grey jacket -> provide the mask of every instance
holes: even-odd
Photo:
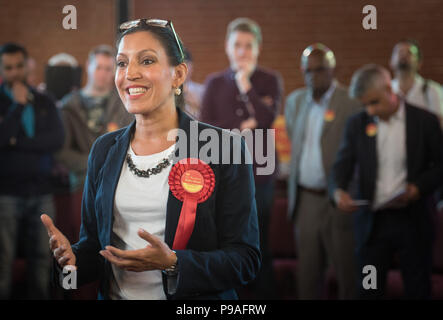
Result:
[[[65,140],[63,148],[56,156],[57,160],[76,178],[71,180],[71,190],[82,188],[85,180],[87,166],[88,156],[93,143],[98,137],[106,133],[129,125],[133,121],[134,116],[126,111],[117,92],[113,90],[108,99],[105,111],[104,122],[105,124],[102,132],[96,133],[89,129],[86,108],[82,97],[80,91],[76,91],[63,98],[61,109],[62,118],[65,128]]]
[[[308,88],[301,88],[294,91],[287,97],[285,107],[285,119],[288,135],[291,141],[291,150],[290,173],[288,183],[288,218],[295,219],[296,215],[295,208],[297,195],[298,175],[298,171],[302,150],[307,119],[309,112],[309,104],[311,92]],[[342,132],[347,119],[353,114],[360,110],[360,105],[354,100],[350,99],[346,88],[338,84],[330,99],[328,109],[333,111],[335,115],[332,121],[326,121],[323,126],[321,141],[323,167],[327,178],[329,176],[342,136]]]

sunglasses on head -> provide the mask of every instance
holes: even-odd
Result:
[[[167,28],[168,26],[171,30],[173,34],[180,52],[181,56],[181,61],[183,62],[185,58],[183,50],[177,35],[173,26],[172,21],[168,20],[155,19],[151,19],[141,18],[143,19],[138,19],[122,23],[119,27],[119,33],[123,33],[131,29],[142,26],[147,26],[162,27]]]

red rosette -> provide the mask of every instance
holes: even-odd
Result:
[[[171,192],[178,200],[183,201],[181,212],[173,244],[173,249],[180,250],[185,249],[194,228],[197,204],[206,201],[211,195],[215,186],[215,176],[211,167],[200,159],[191,158],[187,158],[181,160],[174,165],[170,172],[168,181]]]

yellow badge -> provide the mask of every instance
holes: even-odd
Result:
[[[117,123],[113,122],[109,122],[111,123],[108,123],[107,128],[107,132],[111,132],[116,130],[119,129],[119,125],[118,127]]]
[[[202,174],[196,170],[191,169],[184,172],[181,178],[181,184],[184,190],[190,193],[196,193],[200,191],[203,188],[204,184],[204,180]]]
[[[325,111],[324,116],[324,120],[328,122],[330,122],[334,120],[335,118],[335,112],[333,110],[329,109]]]
[[[375,136],[377,132],[377,128],[376,124],[372,123],[371,123],[366,126],[366,134],[370,137],[371,137]]]

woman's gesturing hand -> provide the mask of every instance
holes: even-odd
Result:
[[[121,250],[112,246],[106,246],[105,250],[100,251],[100,253],[103,257],[116,266],[125,270],[139,272],[153,270],[163,270],[170,267],[176,263],[177,258],[174,251],[169,248],[167,244],[157,237],[142,229],[139,229],[138,236],[150,243],[145,248],[136,250]]]
[[[65,267],[63,266],[70,265],[75,266],[76,262],[76,258],[72,250],[69,240],[57,229],[53,223],[52,219],[48,215],[45,214],[41,215],[41,219],[47,231],[50,238],[49,241],[49,246],[52,252],[54,257],[57,261],[60,267]]]

